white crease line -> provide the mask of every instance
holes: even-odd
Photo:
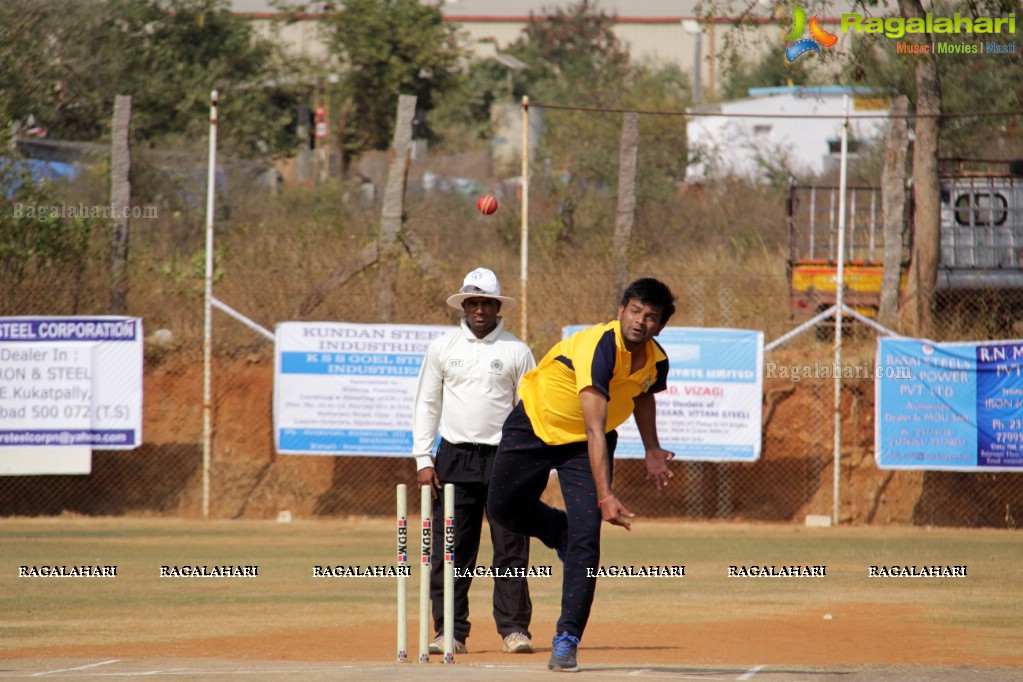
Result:
[[[112,676],[147,676],[181,674],[189,674],[193,671],[185,668],[173,668],[171,669],[162,669],[149,671],[135,672],[111,673]]]
[[[143,671],[99,672],[88,675],[90,677],[125,677],[199,675],[234,675],[238,676],[251,675],[265,675],[269,674],[282,675],[294,674],[305,675],[310,673],[329,672],[351,669],[363,669],[365,666],[356,666],[344,665],[309,668],[301,667],[279,668],[237,668],[233,669],[179,668]]]
[[[111,660],[70,668],[35,673],[31,676],[42,676],[66,672],[78,671],[116,663],[120,661],[120,659],[111,659]]]
[[[753,678],[757,673],[764,669],[765,665],[760,665],[752,668],[742,675],[735,679],[740,680],[749,680]]]
[[[175,669],[159,670],[143,672],[136,672],[104,673],[103,676],[118,677],[153,676],[176,676],[185,675],[192,676],[199,675],[238,676],[261,675],[307,675],[314,672],[337,672],[338,668],[307,669],[303,668],[287,669],[264,669],[260,668],[223,670],[179,668]]]

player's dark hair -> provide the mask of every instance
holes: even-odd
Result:
[[[635,299],[646,305],[660,307],[662,311],[661,323],[663,328],[676,310],[675,304],[676,298],[666,284],[654,278],[642,278],[634,281],[625,289],[620,304],[623,308],[627,306],[630,300]]]

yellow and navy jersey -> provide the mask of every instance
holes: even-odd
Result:
[[[579,394],[584,388],[592,387],[609,399],[606,432],[610,432],[627,420],[634,410],[634,398],[641,393],[656,393],[665,389],[669,366],[667,354],[653,339],[647,343],[645,366],[630,375],[632,355],[624,346],[619,320],[579,331],[555,345],[534,369],[526,374],[520,382],[519,395],[536,435],[547,444],[556,445],[586,440],[585,426]]]

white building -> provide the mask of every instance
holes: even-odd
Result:
[[[693,180],[730,174],[753,178],[764,175],[771,169],[787,169],[792,173],[821,175],[837,167],[847,95],[849,104],[849,155],[852,160],[861,146],[882,140],[890,103],[888,97],[870,91],[839,86],[751,88],[748,98],[694,109],[687,128],[690,158],[689,178]]]

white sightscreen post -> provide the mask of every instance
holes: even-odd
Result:
[[[215,180],[218,110],[218,94],[215,89],[211,94],[206,219],[206,250],[204,312],[204,342],[203,432],[202,495],[202,516],[205,520],[209,515],[211,444],[211,358],[212,336],[212,287],[214,259],[213,236],[215,197]]]
[[[846,209],[849,113],[849,95],[843,95],[844,116],[841,139],[839,196],[839,212],[837,266],[834,361],[834,404],[833,505],[833,525],[839,525],[840,503],[841,424],[840,400],[841,396],[841,355],[844,281]]]
[[[528,231],[529,185],[529,103],[528,96],[522,96],[522,140],[521,163],[521,184],[520,273],[521,284],[520,301],[520,337],[524,342],[528,342],[528,298],[527,294],[528,276]]]

